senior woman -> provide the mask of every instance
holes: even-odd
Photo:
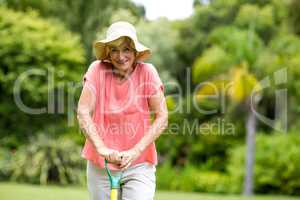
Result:
[[[83,158],[87,159],[87,183],[91,200],[108,200],[110,190],[109,181],[104,170],[104,158],[109,162],[109,168],[115,172],[123,172],[121,180],[120,199],[125,200],[153,200],[155,191],[155,166],[157,163],[157,155],[154,142],[160,135],[167,125],[167,110],[163,91],[164,87],[154,66],[143,62],[150,56],[150,49],[141,44],[138,40],[134,26],[127,22],[121,21],[112,24],[108,29],[105,39],[94,43],[94,49],[97,60],[92,63],[89,67],[83,78],[84,86],[79,100],[77,117],[79,122],[80,127],[86,138],[86,141],[82,153]],[[154,120],[151,120],[151,113],[154,113]]]

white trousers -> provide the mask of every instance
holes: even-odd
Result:
[[[144,163],[136,165],[130,167],[124,171],[121,180],[121,187],[118,193],[119,200],[153,200],[156,186],[155,181],[156,181],[155,174],[156,169],[155,166],[148,163]],[[110,182],[105,170],[100,168],[96,166],[91,162],[87,160],[87,183],[88,189],[90,196],[90,200],[110,200]],[[116,175],[119,171],[111,171],[112,175]]]

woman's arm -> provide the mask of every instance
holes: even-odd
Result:
[[[152,143],[159,137],[168,124],[168,113],[165,99],[164,95],[162,91],[160,91],[150,97],[149,100],[149,104],[150,110],[154,112],[155,116],[155,119],[151,126],[146,133],[142,139],[131,149],[127,151],[123,152],[121,152],[122,156],[122,159],[120,167],[124,169],[128,168],[134,160],[138,158],[141,153]]]
[[[79,101],[77,111],[77,117],[79,124],[80,127],[86,138],[89,139],[94,146],[98,154],[105,158],[110,162],[112,163],[119,164],[121,160],[120,161],[120,157],[119,152],[116,151],[108,148],[105,146],[102,140],[99,136],[97,132],[96,126],[95,126],[91,116],[94,111],[95,107],[95,97],[94,93],[90,90],[88,86],[84,85]]]

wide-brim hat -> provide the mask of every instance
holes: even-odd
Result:
[[[137,53],[136,56],[136,60],[139,61],[143,61],[150,57],[151,53],[150,49],[142,44],[138,41],[135,27],[131,24],[127,22],[123,21],[119,21],[114,23],[108,28],[108,29],[106,33],[106,38],[102,40],[96,41],[95,41],[93,45],[96,58],[99,60],[107,60],[109,59],[107,49],[107,44],[122,37],[129,37],[132,41],[135,49]]]

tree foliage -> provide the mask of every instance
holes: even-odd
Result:
[[[42,17],[51,18],[55,18],[59,20],[66,25],[68,29],[79,34],[84,45],[89,61],[93,58],[91,44],[95,39],[96,32],[109,24],[110,17],[119,9],[121,8],[129,10],[135,17],[142,17],[145,15],[145,11],[143,7],[135,5],[134,3],[128,0],[123,1],[117,0],[71,0],[62,1],[56,0],[44,0],[40,1],[32,0],[3,0],[1,3],[12,9],[19,11],[35,10],[39,12]]]
[[[16,137],[14,141],[18,143],[31,134],[54,123],[59,124],[64,123],[60,120],[66,116],[67,110],[67,98],[68,90],[76,86],[67,84],[80,82],[81,78],[79,74],[83,72],[83,64],[85,63],[84,52],[78,36],[66,30],[61,23],[54,21],[40,19],[36,12],[27,13],[17,12],[1,7],[0,10],[0,34],[1,38],[0,43],[0,80],[1,102],[0,106],[1,114],[0,133],[3,142],[10,139],[8,136]],[[32,108],[45,108],[41,115],[35,115],[23,111],[20,102],[26,106]],[[58,115],[58,102],[64,106],[62,114]],[[58,91],[61,91],[63,99],[58,100]],[[54,96],[53,103],[49,97],[52,93]]]

